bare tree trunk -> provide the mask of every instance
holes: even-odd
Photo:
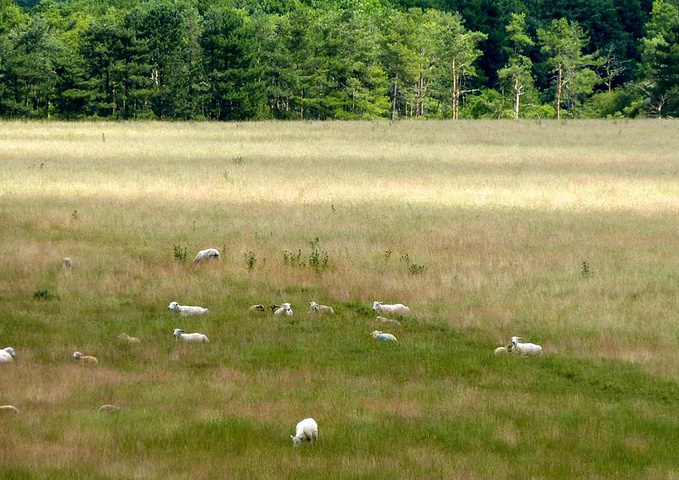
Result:
[[[520,100],[521,92],[521,88],[519,84],[519,80],[518,75],[515,79],[514,89],[515,91],[515,96],[514,115],[514,119],[517,120],[519,119]]]
[[[392,99],[391,120],[391,121],[395,121],[396,117],[396,106],[397,86],[397,82],[398,78],[397,74],[394,78],[393,98]]]
[[[300,116],[303,121],[304,119],[304,103],[303,105],[304,97],[304,89],[302,89],[301,92],[301,99],[300,112]]]
[[[557,119],[561,119],[561,104],[563,85],[563,66],[559,64],[558,73],[557,88],[556,109]]]
[[[460,91],[459,78],[459,74],[457,70],[457,64],[456,59],[453,59],[452,72],[453,81],[452,102],[452,117],[454,120],[458,120],[459,114],[458,110],[459,108],[459,99]]]

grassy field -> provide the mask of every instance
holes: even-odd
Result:
[[[0,479],[10,479],[456,479],[679,479],[679,123],[673,121],[463,122],[174,124],[152,123],[0,123],[0,348],[11,345],[18,352],[14,364],[0,366],[0,404],[14,404],[22,413],[0,417]],[[378,344],[368,336],[376,327],[372,301],[408,304],[415,315],[389,331],[399,338],[398,344]],[[493,357],[493,348],[507,343],[510,334],[544,346],[543,358]],[[295,422],[310,415],[319,422],[320,442],[292,449]],[[291,302],[295,315],[289,318],[245,313],[250,304]],[[166,308],[171,301],[210,308],[205,318],[179,318]],[[171,335],[174,327],[208,334],[210,344],[177,344]],[[190,261],[197,251],[210,246],[221,250],[222,261],[197,266]],[[309,300],[334,306],[337,315],[319,318],[306,314]],[[74,350],[99,357],[98,367],[74,365]],[[124,345],[116,339],[121,331],[141,338],[142,346]],[[117,416],[96,413],[104,402],[123,408]],[[73,271],[61,271],[60,259],[72,257]],[[175,259],[174,247],[189,252],[185,262]]]

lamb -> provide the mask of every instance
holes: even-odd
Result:
[[[218,259],[220,258],[220,254],[218,250],[213,248],[203,250],[199,251],[195,258],[194,257],[194,262],[198,263],[204,260]]]
[[[208,313],[208,309],[203,307],[195,306],[185,306],[179,305],[176,301],[172,301],[167,308],[174,311],[183,317],[188,316],[197,316],[204,315]]]
[[[309,302],[310,308],[309,313],[316,314],[333,314],[335,313],[333,308],[328,306],[322,305],[316,304],[318,303],[311,301],[313,302]]]
[[[410,315],[410,308],[402,304],[394,304],[392,305],[388,304],[384,304],[381,302],[375,301],[373,305],[373,311],[379,314],[390,314],[398,316],[405,316]]]
[[[98,413],[108,413],[110,414],[119,413],[121,409],[115,405],[105,404],[106,405],[102,405],[98,410]]]
[[[400,327],[402,325],[401,324],[398,320],[392,319],[387,318],[382,316],[377,316],[376,319],[376,323],[381,324],[387,324]]]
[[[504,347],[506,346],[497,347],[494,351],[494,355],[497,356],[506,354],[510,352],[511,346],[512,345],[508,345],[508,346]]]
[[[121,333],[118,337],[119,340],[132,344],[140,344],[141,342],[139,338],[135,337],[131,337],[125,333]]]
[[[293,314],[290,303],[282,303],[279,308],[274,311],[274,315],[279,315],[284,314],[287,316],[292,316]]]
[[[7,347],[1,350],[0,351],[0,363],[8,363],[13,361],[13,357],[17,355],[12,347]]]
[[[377,330],[374,330],[370,335],[377,340],[385,342],[397,342],[397,340],[395,336],[389,333],[382,332]]]
[[[542,347],[539,345],[531,343],[520,343],[521,338],[516,336],[511,336],[511,349],[508,348],[508,350],[523,357],[542,356]]]
[[[73,263],[72,259],[68,257],[64,257],[61,262],[61,268],[64,270],[69,270],[73,268]]]
[[[309,442],[318,442],[318,426],[316,421],[312,418],[307,418],[297,423],[296,428],[296,432],[295,436],[290,436],[293,441],[293,446],[296,447],[298,446],[300,441],[305,440]]]
[[[0,415],[9,414],[18,414],[19,410],[15,407],[12,405],[4,405],[0,406]]]
[[[199,333],[194,333],[186,334],[183,329],[174,329],[174,336],[176,340],[181,340],[185,342],[192,343],[209,343],[209,339],[206,335]]]
[[[257,305],[253,305],[248,308],[248,311],[251,312],[265,312],[265,308],[264,305],[258,304]]]
[[[77,351],[73,353],[73,358],[75,358],[77,362],[78,362],[84,365],[93,365],[98,364],[98,361],[96,357],[92,356],[86,356],[81,353],[82,352]]]

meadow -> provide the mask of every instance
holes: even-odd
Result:
[[[498,121],[270,123],[0,123],[0,347],[13,346],[17,353],[14,364],[0,366],[0,404],[15,404],[21,414],[0,416],[0,479],[10,479],[434,479],[679,479],[679,240],[679,122],[640,119],[636,121]],[[409,305],[414,315],[399,328],[382,328],[398,336],[398,344],[378,343],[368,335],[376,328],[373,300]],[[512,334],[544,346],[543,358],[494,357],[493,348],[506,344]],[[295,423],[308,416],[318,421],[320,443],[292,448]],[[288,318],[246,313],[248,305],[290,302],[295,313]],[[171,301],[210,308],[206,317],[179,318],[166,308]],[[210,344],[179,344],[171,337],[174,327],[208,334]],[[218,247],[222,260],[197,266],[191,262],[198,249]],[[335,307],[335,317],[316,317],[306,313],[309,300]],[[97,367],[77,366],[71,356],[76,349],[99,358]],[[123,408],[116,416],[96,413],[105,402]],[[121,331],[141,338],[142,345],[120,344]],[[75,268],[63,272],[59,261],[71,256]]]

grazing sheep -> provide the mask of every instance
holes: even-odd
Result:
[[[387,318],[382,316],[377,316],[376,319],[376,323],[381,324],[386,324],[400,327],[402,325],[401,324],[398,320],[392,319]]]
[[[194,257],[194,262],[200,262],[204,260],[218,259],[220,258],[220,254],[218,250],[213,248],[203,250],[199,251],[195,258]]]
[[[383,304],[382,302],[375,301],[373,305],[373,311],[379,314],[390,314],[398,316],[403,316],[410,315],[410,308],[402,304],[395,304],[391,305],[387,304]]]
[[[81,353],[82,352],[77,351],[73,353],[73,358],[75,358],[77,362],[78,362],[85,365],[91,365],[98,364],[98,361],[96,357],[92,356],[86,356]]]
[[[248,311],[251,312],[265,312],[265,308],[264,305],[258,304],[257,305],[253,305],[248,308]]]
[[[12,405],[4,405],[0,406],[0,415],[11,414],[17,414],[20,412],[17,408]]]
[[[206,335],[199,333],[193,333],[187,334],[181,329],[174,329],[174,336],[176,340],[181,340],[185,342],[192,343],[209,343],[209,339]]]
[[[335,313],[333,308],[328,306],[322,305],[316,304],[318,303],[311,301],[313,302],[309,302],[310,308],[309,313],[316,314],[333,314]]]
[[[293,441],[293,446],[296,447],[298,446],[300,441],[305,440],[309,442],[318,442],[318,426],[316,422],[313,418],[307,418],[297,423],[296,428],[296,432],[295,436],[290,436]]]
[[[175,300],[169,304],[167,308],[174,311],[183,317],[186,316],[197,316],[204,315],[208,313],[208,309],[203,307],[195,306],[185,306],[179,305]]]
[[[98,413],[108,413],[110,414],[119,413],[121,409],[115,405],[105,404],[106,405],[102,405],[98,410]]]
[[[121,333],[118,337],[119,340],[132,344],[140,344],[141,342],[139,338],[135,337],[131,337],[125,333]]]
[[[374,330],[370,335],[377,340],[385,342],[397,342],[397,340],[395,336],[389,333],[385,333],[377,330]]]
[[[69,270],[73,268],[73,263],[72,259],[68,257],[64,257],[61,261],[61,268],[64,270]]]
[[[0,351],[0,363],[8,363],[13,361],[13,357],[15,357],[16,353],[12,347],[7,347],[1,350]]]
[[[521,337],[511,336],[511,349],[507,349],[511,352],[523,357],[542,356],[542,347],[539,345],[531,343],[520,343]]]
[[[274,311],[274,315],[279,315],[284,314],[287,316],[292,316],[293,314],[290,303],[283,303],[279,308]]]

